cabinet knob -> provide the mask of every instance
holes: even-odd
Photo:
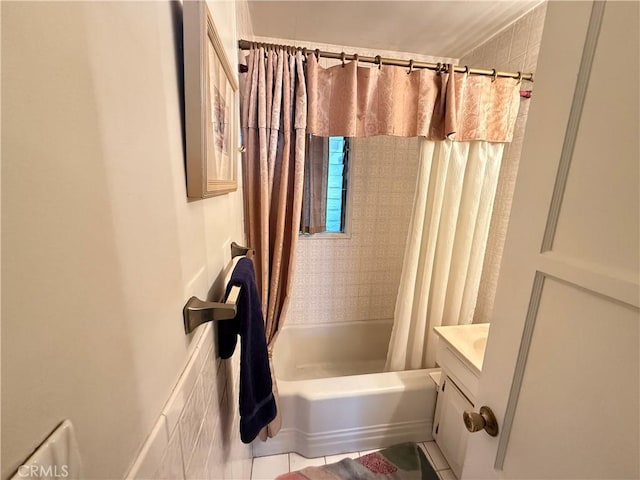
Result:
[[[471,411],[464,411],[463,416],[463,420],[468,431],[473,433],[484,429],[489,435],[494,437],[498,435],[499,430],[497,421],[491,409],[486,406],[481,406],[479,413]]]

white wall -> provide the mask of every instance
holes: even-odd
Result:
[[[192,338],[184,337],[181,308],[190,294],[204,297],[228,260],[228,240],[243,241],[241,191],[201,201],[186,201],[182,141],[180,65],[181,4],[177,2],[48,3],[2,2],[2,199],[3,315],[2,348],[2,478],[7,478],[62,419],[69,418],[75,423],[87,478],[118,478],[124,474],[161,411],[192,349]],[[235,60],[235,5],[231,2],[211,2],[211,9],[231,60]]]

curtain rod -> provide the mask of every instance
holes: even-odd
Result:
[[[317,58],[322,57],[336,59],[344,61],[349,60],[356,60],[360,62],[371,63],[379,65],[389,65],[407,67],[411,69],[422,68],[438,71],[447,71],[447,64],[422,62],[410,60],[405,60],[385,58],[378,55],[375,57],[361,56],[357,54],[346,54],[345,52],[337,53],[310,49],[288,45],[281,45],[258,42],[253,42],[245,40],[239,40],[238,45],[241,50],[249,50],[253,46],[277,48],[300,51],[304,53],[314,53]],[[494,69],[472,68],[465,66],[454,65],[454,71],[456,72],[497,77],[503,77],[527,80],[533,82],[533,73],[511,72],[498,71]]]

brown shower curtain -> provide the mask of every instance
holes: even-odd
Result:
[[[248,244],[255,249],[254,265],[266,323],[265,328],[275,397],[278,404],[276,376],[273,368],[272,355],[274,342],[281,327],[292,281],[295,253],[300,226],[304,174],[305,144],[307,113],[307,97],[302,56],[300,52],[292,53],[283,49],[259,49],[251,49],[247,58],[248,71],[245,76],[242,103],[242,133],[246,151],[243,157],[245,228]],[[263,440],[278,433],[281,425],[280,411],[278,407],[278,417],[259,434]]]
[[[301,226],[301,232],[311,234],[320,233],[326,231],[326,217],[329,159],[329,138],[307,135],[307,144],[304,174],[304,185],[302,211]]]
[[[321,157],[328,136],[367,136],[376,135],[421,136],[431,140],[510,142],[519,104],[518,81],[511,78],[495,78],[446,72],[451,70],[451,66],[442,72],[426,70],[409,70],[399,67],[363,68],[355,62],[326,69],[320,67],[314,55],[308,55],[305,69],[302,53],[278,47],[251,49],[247,57],[248,72],[243,75],[242,124],[243,141],[247,149],[243,157],[245,228],[248,243],[257,251],[254,259],[257,281],[265,317],[267,342],[271,362],[274,343],[287,309],[292,282],[296,246],[303,217],[303,230],[311,233],[324,229],[323,208],[312,204],[312,199],[322,197],[323,184],[314,176],[321,173],[326,166],[313,162]],[[281,419],[279,415],[261,434],[262,439],[274,436],[280,429]],[[306,181],[310,189],[303,216],[303,185]],[[275,398],[278,403],[275,373],[271,363]],[[307,175],[305,179],[305,156],[308,156]],[[312,134],[312,140],[307,144],[307,134]]]

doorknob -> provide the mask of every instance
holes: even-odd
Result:
[[[474,432],[484,429],[489,435],[494,437],[498,435],[499,430],[497,421],[491,409],[486,406],[481,406],[479,413],[471,411],[464,411],[463,416],[463,420],[468,431],[473,433]]]

